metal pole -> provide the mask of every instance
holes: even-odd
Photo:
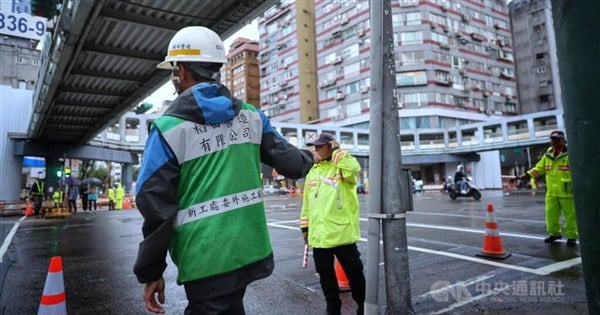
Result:
[[[377,314],[376,302],[377,304],[379,249],[379,223],[380,219],[383,233],[383,244],[386,286],[387,314],[414,314],[411,301],[405,214],[410,206],[410,190],[405,179],[406,173],[402,171],[398,109],[398,101],[394,98],[396,85],[391,0],[370,2],[371,38],[372,49],[371,56],[371,84],[370,141],[370,162],[369,229],[367,271],[367,291],[365,306],[366,314]]]
[[[561,83],[568,143],[568,148],[579,232],[582,261],[589,314],[600,314],[600,262],[600,245],[597,241],[597,228],[596,223],[600,221],[598,206],[597,180],[600,176],[600,165],[597,160],[600,114],[600,110],[595,104],[600,97],[597,77],[600,70],[600,65],[597,61],[599,54],[600,33],[596,30],[600,29],[600,3],[596,0],[583,0],[573,1],[553,0],[552,5]]]

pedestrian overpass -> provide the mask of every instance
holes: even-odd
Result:
[[[441,129],[422,129],[401,130],[400,138],[401,148],[403,156],[422,156],[448,154],[462,155],[477,152],[529,146],[548,143],[548,137],[551,131],[557,129],[564,129],[561,110],[554,110],[507,118],[500,117],[485,122],[481,122]],[[318,125],[304,124],[296,124],[272,122],[273,127],[290,142],[300,147],[304,147],[306,143],[316,138],[317,134],[323,132],[334,134],[344,148],[357,156],[367,157],[369,153],[369,129],[347,128],[323,124]],[[105,130],[94,138],[89,144],[99,147],[119,149],[142,153],[145,142],[149,124],[160,115],[155,113],[137,115],[133,112],[129,112],[119,120],[118,127],[112,127]]]

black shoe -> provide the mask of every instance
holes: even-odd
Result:
[[[562,238],[560,237],[562,236],[551,236],[553,235],[550,236],[545,239],[544,240],[545,243],[552,243],[557,240]]]
[[[577,243],[576,239],[568,239],[567,242],[567,246],[576,246],[577,244]]]

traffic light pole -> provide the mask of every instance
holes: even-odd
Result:
[[[600,314],[600,254],[600,245],[597,241],[597,224],[600,220],[600,213],[598,209],[598,185],[597,180],[600,176],[600,164],[598,164],[598,143],[600,120],[600,109],[597,105],[600,95],[598,87],[598,74],[600,70],[598,42],[600,44],[600,2],[596,0],[581,0],[575,1],[553,0],[552,4],[561,82],[569,155],[576,209],[576,215],[579,231],[582,261],[589,314]]]
[[[368,243],[367,254],[367,277],[365,313],[373,315],[379,313],[378,300],[379,255],[380,225],[382,230],[386,292],[386,314],[414,314],[411,300],[405,213],[410,206],[410,190],[405,179],[407,173],[402,170],[398,108],[398,101],[395,97],[396,82],[395,77],[395,54],[393,36],[391,0],[370,1],[371,41],[371,102],[370,119],[369,200]]]

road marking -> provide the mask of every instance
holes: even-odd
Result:
[[[575,258],[541,267],[536,269],[503,263],[495,261],[448,252],[413,246],[408,246],[409,250],[430,254],[443,256],[472,262],[481,264],[490,265],[496,267],[524,272],[542,276],[561,270],[566,269],[581,263],[581,258]],[[298,228],[275,223],[268,223],[269,226],[278,227],[280,228],[297,230]],[[536,236],[530,236],[518,234],[514,234],[518,237],[524,237],[538,239],[536,238],[544,239]],[[367,238],[360,238],[360,241],[367,242]],[[380,245],[384,242],[380,241]],[[455,229],[463,231],[457,228]]]
[[[7,236],[4,240],[2,245],[0,248],[0,263],[3,263],[3,258],[8,248],[8,247],[12,241],[12,239],[16,233],[17,229],[20,224],[26,217],[27,216],[24,216],[19,219],[19,221],[14,224],[11,230]]]
[[[430,291],[417,296],[412,299],[415,300],[419,300],[431,295],[437,294],[445,291],[449,291],[453,288],[455,287],[462,286],[466,287],[476,283],[484,281],[493,277],[495,277],[494,276],[493,272],[492,274],[481,275],[464,281],[457,282],[453,284]]]
[[[487,297],[491,295],[495,295],[505,290],[510,287],[512,287],[510,285],[506,285],[506,286],[500,288],[496,288],[485,293],[480,295],[474,296],[470,298],[466,298],[456,303],[452,304],[445,308],[434,312],[430,312],[429,314],[443,314],[470,303],[481,299]]]
[[[417,215],[441,216],[448,217],[474,218],[479,218],[483,220],[487,219],[486,218],[485,216],[476,216],[461,214],[442,213],[432,212],[417,212],[411,211],[406,213],[410,216]],[[521,218],[509,218],[497,217],[498,221],[514,221],[523,222],[536,223],[545,224],[545,221],[543,220],[519,219]]]

